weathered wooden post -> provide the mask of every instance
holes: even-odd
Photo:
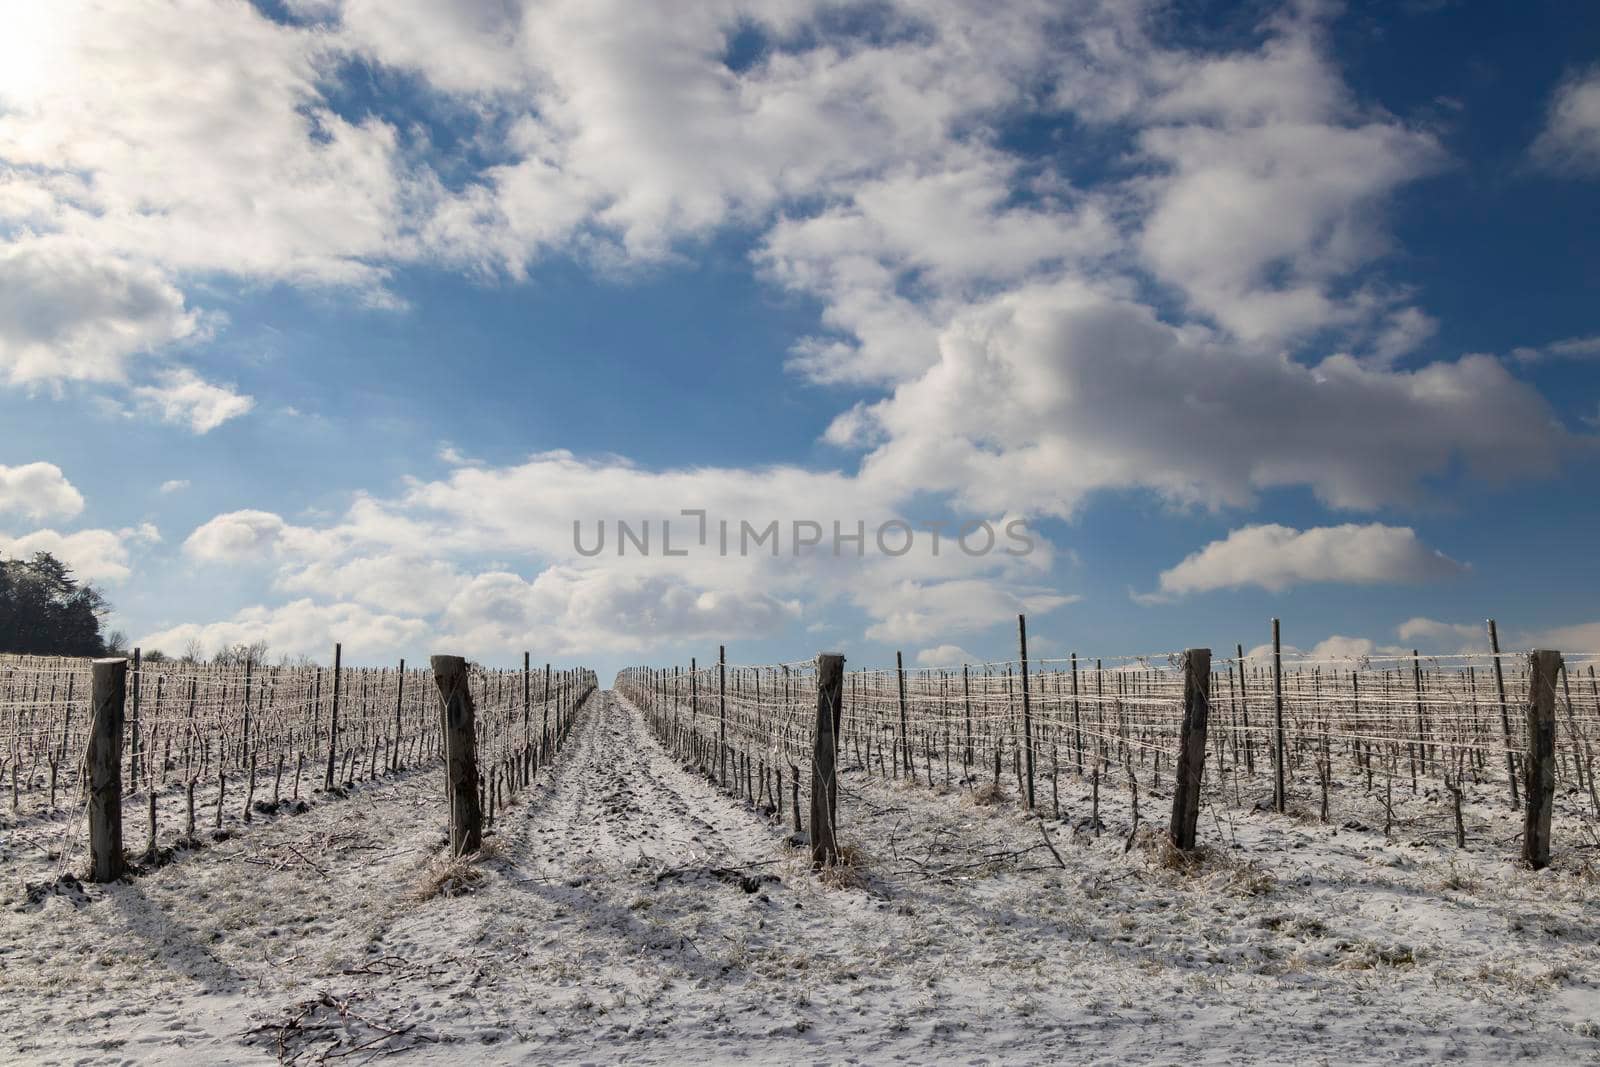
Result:
[[[1427,730],[1424,715],[1423,683],[1420,665],[1420,652],[1413,648],[1412,653],[1414,707],[1417,728],[1418,760],[1425,776],[1431,754],[1427,741]]]
[[[1027,648],[1025,616],[1018,614],[1018,626],[1023,725],[1023,741],[1026,778],[1026,807],[1031,812],[1035,805],[1035,789],[1034,756]]]
[[[910,749],[908,729],[907,704],[905,690],[905,680],[902,653],[896,650],[896,665],[900,727],[900,740],[901,756],[897,765],[902,766],[908,776],[914,776],[914,764]]]
[[[338,724],[341,688],[342,660],[342,643],[336,643],[333,677],[332,707],[329,727],[327,764],[324,787],[326,791],[331,791],[334,785],[338,731]]]
[[[1183,657],[1184,689],[1184,708],[1170,828],[1173,843],[1181,850],[1192,850],[1195,846],[1206,745],[1209,704],[1211,649],[1187,649]]]
[[[123,846],[121,766],[128,662],[125,658],[95,659],[92,665],[92,724],[87,756],[89,783],[89,829],[90,881],[109,882],[121,877],[125,869]]]
[[[725,646],[719,645],[718,662],[718,784],[725,789],[727,788],[726,759],[727,755],[726,736],[726,703]]]
[[[550,729],[549,725],[551,690],[551,664],[547,662],[544,672],[543,719],[541,737],[541,758],[548,759],[548,750],[550,742]]]
[[[1077,772],[1081,779],[1084,773],[1083,743],[1081,725],[1079,697],[1078,664],[1076,652],[1073,651],[1070,658],[1072,703]]]
[[[836,751],[838,732],[842,715],[842,672],[844,657],[837,653],[821,653],[817,659],[817,710],[813,749],[813,770],[811,788],[810,829],[812,861],[814,868],[838,864]]]
[[[476,755],[475,708],[469,685],[467,662],[463,657],[440,655],[429,658],[443,706],[450,807],[450,847],[453,855],[459,856],[479,851],[482,839],[482,814],[479,796],[479,777]]]
[[[1562,668],[1562,656],[1558,651],[1536,650],[1529,654],[1529,691],[1527,703],[1527,750],[1524,761],[1525,809],[1522,860],[1535,869],[1542,869],[1550,863],[1550,835],[1556,772],[1555,751],[1555,688],[1557,676]]]
[[[1519,801],[1511,728],[1496,623],[1494,619],[1487,619],[1486,623],[1489,636],[1503,731],[1503,737],[1511,806],[1515,809]]]
[[[403,657],[399,660],[397,676],[394,746],[390,767],[391,773],[398,773],[401,763],[401,739],[403,724],[405,661]]]
[[[133,650],[132,665],[132,715],[129,722],[130,730],[129,755],[129,775],[128,786],[131,791],[137,792],[140,762],[141,740],[141,679],[142,649],[137,647]]]
[[[1273,676],[1275,715],[1275,740],[1274,745],[1275,791],[1274,795],[1275,809],[1282,814],[1286,809],[1286,737],[1284,724],[1282,682],[1280,623],[1278,618],[1272,618]]]

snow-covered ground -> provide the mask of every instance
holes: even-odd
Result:
[[[422,899],[417,889],[441,862],[445,815],[437,767],[385,778],[296,814],[261,818],[222,841],[127,883],[25,893],[53,870],[62,826],[44,820],[5,832],[6,909],[0,913],[0,1059],[9,1062],[363,1062],[390,1053],[414,1062],[1212,1062],[1499,1061],[1600,1062],[1600,851],[1560,838],[1556,867],[1534,874],[1515,865],[1515,844],[1476,832],[1468,849],[1282,816],[1206,810],[1201,861],[1186,870],[1147,832],[1127,846],[1130,812],[1125,794],[1105,790],[1100,835],[1088,828],[1089,784],[1062,779],[1063,819],[1025,819],[1013,802],[978,805],[964,788],[941,792],[846,772],[840,829],[861,863],[849,877],[818,879],[788,840],[789,831],[675,764],[652,739],[638,712],[608,691],[593,698],[560,760],[500,821],[470,893]],[[1170,794],[1142,797],[1144,816],[1161,826]],[[1486,802],[1468,806],[1475,827],[1507,821]]]

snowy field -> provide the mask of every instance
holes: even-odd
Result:
[[[771,820],[678,766],[655,744],[638,712],[608,691],[593,698],[558,763],[502,817],[460,894],[438,893],[445,833],[441,770],[408,771],[246,826],[225,812],[228,836],[203,848],[119,885],[53,884],[66,821],[35,816],[1,824],[0,1061],[49,1063],[220,1063],[851,1062],[1600,1062],[1600,852],[1570,818],[1558,819],[1555,866],[1535,874],[1516,865],[1515,816],[1486,785],[1468,805],[1469,849],[1405,828],[1450,818],[1438,797],[1397,798],[1397,832],[1233,808],[1202,813],[1203,856],[1184,866],[1146,829],[1131,836],[1128,796],[1109,789],[1101,798],[1101,833],[1089,826],[1090,785],[1063,777],[1060,819],[1026,819],[1011,799],[980,805],[968,789],[938,791],[844,773],[841,829],[858,865],[826,879],[811,874],[785,820]],[[1170,792],[1141,797],[1145,819],[1164,827]],[[130,846],[141,844],[142,811],[128,813]],[[181,819],[176,794],[163,801],[163,820]]]

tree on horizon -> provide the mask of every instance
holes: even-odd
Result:
[[[110,607],[101,592],[89,583],[79,581],[64,562],[42,550],[26,560],[0,559],[0,652],[40,655],[84,656],[105,655],[108,646],[101,629]]]

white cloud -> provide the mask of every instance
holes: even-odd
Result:
[[[1008,588],[994,581],[975,579],[925,583],[907,579],[863,588],[855,597],[857,605],[878,619],[865,632],[869,639],[889,643],[929,641],[944,636],[979,631],[1022,614],[1043,614],[1073,602],[1078,598],[1044,589]]]
[[[1561,651],[1568,662],[1574,664],[1600,657],[1600,621],[1539,630],[1526,636],[1522,643],[1529,648],[1541,648]],[[1578,685],[1575,679],[1573,685]]]
[[[168,495],[184,491],[189,488],[191,484],[189,480],[185,479],[170,479],[162,483],[159,488],[159,493],[163,495]]]
[[[1524,363],[1531,363],[1549,359],[1571,359],[1575,360],[1600,358],[1600,334],[1563,339],[1538,347],[1518,347],[1512,351],[1512,357]]]
[[[1006,516],[992,517],[997,533],[993,554],[968,556],[946,529],[935,555],[931,531],[922,529],[911,553],[894,557],[878,546],[875,531],[896,516],[897,493],[839,474],[778,467],[759,471],[716,469],[650,471],[616,461],[586,460],[551,452],[508,467],[458,467],[436,482],[413,481],[397,499],[358,498],[343,516],[309,525],[294,525],[271,511],[242,511],[218,515],[195,530],[184,544],[186,555],[205,562],[266,562],[276,567],[276,587],[431,619],[435,631],[476,647],[646,648],[666,642],[776,634],[840,603],[854,604],[872,621],[871,636],[906,641],[983,627],[1020,611],[1045,612],[1073,598],[1046,586],[1052,547],[1037,536],[1033,554],[1013,557],[999,551],[1022,543],[1005,535]],[[650,531],[651,554],[617,555],[616,521]],[[782,541],[775,556],[770,541],[740,550],[741,519],[758,533],[775,521]],[[818,550],[794,554],[794,522],[816,522],[824,539]],[[606,552],[590,559],[573,542],[573,520],[582,521],[585,546],[593,545],[597,522],[607,523]],[[832,554],[833,523],[847,536],[864,526],[865,541]],[[698,544],[698,519],[680,514],[685,507],[707,511],[707,544]],[[662,520],[671,520],[673,556],[666,556]],[[720,551],[719,523],[729,522],[729,554]],[[885,539],[890,552],[900,547],[900,533]],[[984,537],[974,536],[973,551],[988,547]]]
[[[639,650],[670,643],[723,641],[773,636],[800,616],[800,606],[758,591],[704,589],[672,577],[630,574],[604,569],[555,566],[545,569],[531,583],[512,573],[492,572],[477,575],[461,589],[444,614],[440,624],[445,641],[454,640],[465,648],[511,652],[534,645],[560,654]]]
[[[1032,320],[1076,312],[1075,286],[1130,305],[1154,277],[1179,288],[1191,311],[1221,328],[1215,336],[1181,321],[1173,365],[1205,364],[1221,426],[1247,426],[1286,391],[1333,429],[1359,416],[1369,392],[1410,395],[1374,452],[1417,455],[1390,477],[1364,456],[1350,465],[1368,484],[1350,492],[1323,442],[1260,470],[1222,487],[1191,458],[1214,450],[1097,448],[1072,468],[1082,486],[1135,486],[1235,502],[1253,484],[1308,484],[1345,506],[1392,502],[1460,452],[1482,457],[1458,424],[1504,426],[1533,414],[1511,450],[1546,461],[1557,442],[1526,388],[1450,363],[1340,389],[1353,376],[1328,359],[1311,368],[1279,359],[1270,343],[1328,326],[1381,362],[1415,346],[1433,320],[1370,275],[1385,247],[1384,198],[1440,162],[1433,138],[1357,101],[1333,65],[1315,8],[1294,7],[1260,26],[1259,43],[1229,51],[1184,51],[1160,43],[1158,10],[1140,5],[939,2],[874,8],[875,33],[849,34],[828,5],[789,0],[638,5],[619,0],[549,3],[520,13],[502,4],[297,0],[294,9],[317,25],[280,25],[243,4],[92,9],[70,2],[16,28],[35,75],[8,83],[0,155],[10,160],[0,210],[152,277],[160,329],[112,331],[117,353],[173,338],[188,320],[172,280],[203,272],[297,284],[355,286],[373,300],[393,266],[431,260],[516,276],[547,250],[578,251],[602,269],[670,257],[676,244],[732,223],[767,231],[759,262],[771,280],[824,301],[823,332],[796,345],[794,367],[815,378],[913,388],[983,337],[1009,299]],[[324,92],[351,56],[419,73],[464,125],[475,158],[419,143],[402,119],[341,117]],[[1129,173],[1085,192],[1053,168],[1002,150],[996,128],[1023,111],[1125,138]],[[1121,353],[1084,354],[1031,345],[1026,322],[983,355],[997,370],[1050,378],[1057,396],[1090,393],[1124,425],[1140,404],[1144,379],[1094,373]],[[210,394],[179,412],[152,410],[200,428],[237,412],[246,399]],[[830,440],[876,443],[891,423],[859,410],[834,427]],[[996,452],[996,463],[1039,473],[1064,457],[1028,443]],[[765,45],[755,62],[734,71],[724,60],[735,33],[756,34]],[[959,438],[900,450],[960,454]],[[111,374],[115,353],[84,364]],[[1393,426],[1416,426],[1411,444]]]
[[[186,309],[183,295],[159,269],[112,254],[96,242],[55,237],[26,238],[0,241],[0,382],[24,385],[71,380],[120,381],[128,357],[192,336],[199,329],[196,315]],[[0,135],[0,160],[5,157],[4,137]],[[0,130],[7,119],[0,111]]]
[[[320,87],[343,57],[339,39],[318,30],[281,25],[245,3],[179,3],[105,7],[80,0],[51,4],[50,19],[26,23],[13,41],[17,50],[43,53],[35,77],[4,86],[7,107],[0,119],[0,155],[17,168],[15,179],[51,193],[53,229],[111,255],[137,257],[176,272],[206,271],[298,282],[370,284],[382,275],[365,261],[402,245],[398,220],[406,178],[392,127],[374,118],[353,124],[330,109]],[[85,174],[89,179],[67,196],[60,177]]]
[[[256,510],[243,510],[218,515],[193,531],[183,544],[183,552],[196,559],[215,562],[236,562],[267,559],[308,547],[317,541],[317,536],[308,529],[291,525],[274,513]]]
[[[571,546],[571,520],[659,519],[699,505],[736,518],[879,523],[915,497],[948,500],[955,515],[1069,514],[1095,490],[1141,489],[1182,504],[1248,507],[1261,490],[1303,486],[1339,509],[1413,504],[1430,477],[1460,467],[1482,479],[1552,471],[1569,440],[1541,396],[1488,356],[1392,369],[1435,325],[1383,272],[1386,199],[1443,161],[1434,138],[1357,99],[1344,83],[1310,5],[1268,20],[1250,46],[1191,52],[1161,43],[1165,10],[1153,5],[945,0],[873,7],[874,33],[850,34],[831,3],[761,0],[642,5],[621,0],[560,0],[526,9],[493,1],[291,0],[314,25],[281,25],[244,3],[95,6],[68,1],[12,26],[18,64],[0,63],[0,207],[17,299],[0,298],[0,371],[9,381],[124,380],[135,358],[205,333],[182,287],[226,281],[329,287],[382,306],[389,272],[418,262],[518,278],[543,254],[574,254],[605,274],[670,260],[730,224],[757,234],[756,266],[774,286],[821,301],[821,325],[790,357],[799,374],[883,389],[833,422],[829,443],[866,452],[855,470],[662,470],[554,453],[500,468],[441,453],[451,472],[384,500],[362,497],[339,519],[295,525],[266,510],[218,515],[184,542],[192,559],[270,563],[278,588],[344,600],[363,611],[505,642],[559,617],[571,640],[616,645],[740,625],[767,632],[840,602],[861,608],[878,640],[924,643],[1071,599],[1042,584],[1046,552],[1029,561],[904,560],[584,559]],[[449,113],[466,148],[431,144],[394,100],[353,119],[329,103],[351,58],[418,74],[427,107]],[[134,394],[135,409],[203,433],[249,409],[251,398],[177,370]],[[1077,142],[1051,160],[1008,152],[1001,130],[1022,113],[1089,132],[1118,162],[1092,190],[1076,186]],[[725,60],[735,32],[760,38],[760,55],[736,71]]]
[[[1069,514],[1091,490],[1138,487],[1182,503],[1248,507],[1257,490],[1306,485],[1333,507],[1359,509],[1417,502],[1420,482],[1459,461],[1488,482],[1533,471],[1552,473],[1568,440],[1542,397],[1487,355],[1400,372],[1336,354],[1309,366],[1281,356],[1245,356],[1207,329],[1168,325],[1142,304],[1099,286],[1063,281],[1020,288],[970,309],[941,330],[936,364],[884,400],[849,413],[851,439],[882,440],[864,460],[864,480],[956,493],[969,508]]]
[[[166,373],[156,385],[134,387],[132,395],[141,410],[154,414],[164,422],[186,426],[197,435],[204,435],[231,419],[248,413],[255,405],[253,398],[237,393],[230,388],[206,382],[187,369],[176,369]]]
[[[1428,646],[1431,650],[1488,649],[1487,631],[1484,624],[1461,624],[1444,622],[1423,617],[1413,617],[1397,626],[1396,635],[1401,641],[1414,644],[1418,647]],[[1504,638],[1502,634],[1502,644],[1505,648]]]
[[[363,556],[339,562],[323,558],[285,569],[276,583],[280,588],[341,600],[350,600],[387,611],[411,615],[436,613],[448,605],[466,579],[454,565],[442,560],[402,554]],[[249,522],[236,536],[246,554],[257,550],[263,538],[275,540],[278,533],[258,527],[259,536],[251,536]],[[211,545],[209,533],[200,551],[230,552],[234,534],[218,534],[218,544]]]
[[[1600,651],[1600,622],[1530,630],[1499,628],[1499,639],[1502,652],[1539,648],[1555,649],[1567,655],[1570,662],[1585,662]],[[1424,651],[1472,652],[1483,653],[1489,650],[1486,624],[1465,624],[1445,622],[1417,616],[1401,624],[1397,630],[1398,637],[1409,645],[1416,645]]]
[[[428,631],[428,625],[422,620],[378,613],[357,604],[317,604],[306,598],[275,607],[256,606],[244,609],[229,619],[206,624],[187,623],[152,632],[137,642],[146,649],[158,648],[171,654],[179,654],[194,640],[209,652],[229,645],[265,641],[272,655],[330,657],[335,642],[343,642],[347,657],[368,660],[387,657],[421,639]]]
[[[1600,65],[1583,70],[1570,72],[1557,87],[1552,97],[1544,128],[1531,148],[1532,157],[1538,164],[1553,171],[1577,175],[1600,175]]]
[[[93,529],[67,533],[46,528],[15,537],[0,533],[0,551],[12,558],[26,558],[37,552],[48,552],[65,562],[82,581],[119,583],[131,576],[129,547],[160,542],[159,532],[153,525],[143,524],[137,527],[118,530]]]
[[[915,661],[918,665],[928,667],[950,667],[982,662],[982,660],[959,646],[951,644],[943,644],[934,647],[921,649],[915,653]]]
[[[0,513],[9,512],[37,520],[52,518],[73,518],[84,509],[84,498],[67,479],[59,467],[43,461],[12,467],[0,465]]]
[[[1148,105],[1152,124],[1138,137],[1141,149],[1166,169],[1147,183],[1148,207],[1138,248],[1159,277],[1181,287],[1195,307],[1247,342],[1277,341],[1330,325],[1359,323],[1376,310],[1369,301],[1340,299],[1334,282],[1385,250],[1378,205],[1399,186],[1431,172],[1443,162],[1443,152],[1430,134],[1407,128],[1386,115],[1363,115],[1330,65],[1315,23],[1280,19],[1264,45],[1255,51],[1206,57],[1170,57],[1171,81]]]
[[[1465,567],[1421,543],[1411,528],[1373,524],[1349,524],[1300,530],[1280,525],[1255,525],[1234,530],[1224,540],[1213,541],[1159,576],[1162,593],[1176,595],[1255,585],[1277,593],[1299,583],[1324,582],[1371,584],[1423,582],[1458,575]]]
[[[8,8],[6,40],[0,42],[0,251],[0,383],[49,384],[73,380],[120,384],[133,358],[204,337],[201,315],[189,306],[181,288],[197,275],[355,287],[376,300],[387,268],[376,260],[412,257],[403,216],[427,202],[426,185],[402,160],[395,129],[376,118],[353,123],[337,115],[322,94],[345,54],[333,35],[272,22],[249,4],[194,2],[105,6],[85,0],[62,0],[37,19]],[[246,410],[248,399],[187,378],[173,385],[182,395],[142,396],[152,413],[203,432]]]
[[[1281,646],[1281,653],[1284,658],[1312,662],[1335,660],[1357,661],[1369,658],[1385,659],[1410,656],[1410,649],[1396,644],[1380,644],[1368,638],[1335,634],[1317,642],[1307,650],[1288,643]],[[1255,646],[1244,653],[1249,665],[1257,667],[1270,666],[1273,648],[1269,643]]]

